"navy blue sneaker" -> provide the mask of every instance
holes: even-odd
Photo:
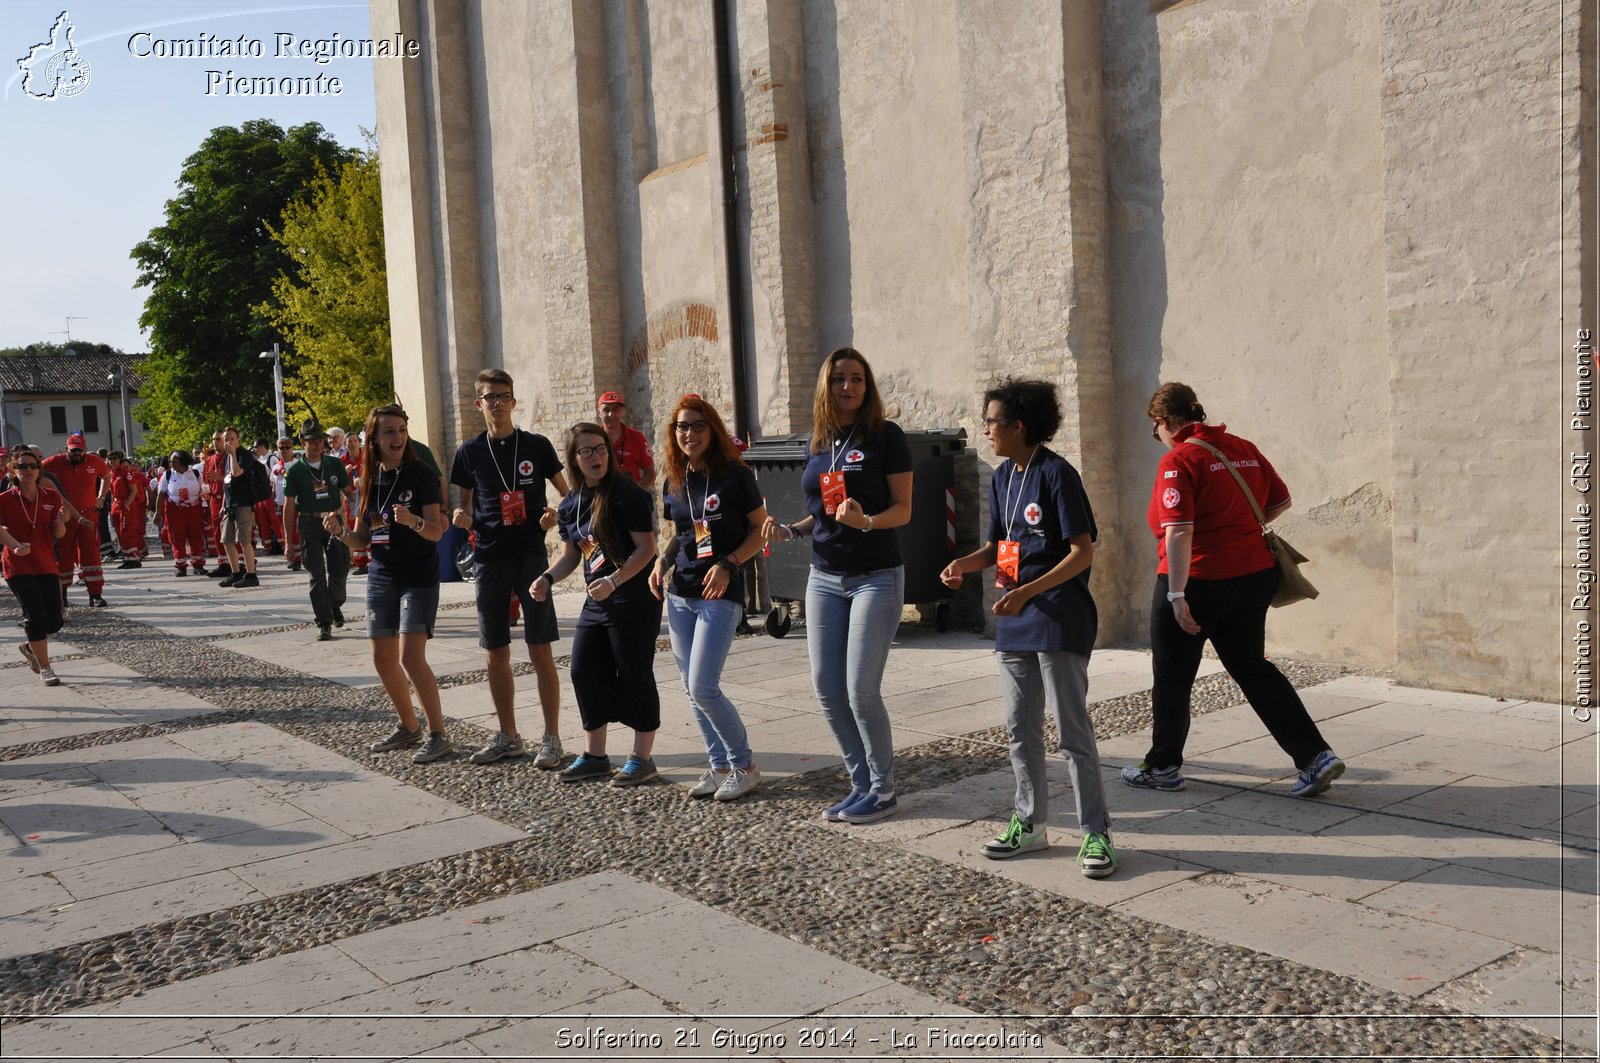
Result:
[[[852,790],[847,796],[824,809],[822,814],[824,819],[833,822],[844,822],[842,814],[845,809],[867,795],[862,792]]]
[[[1304,771],[1299,772],[1297,780],[1291,789],[1291,795],[1298,797],[1310,797],[1326,791],[1335,779],[1342,775],[1346,766],[1331,750],[1323,750]]]
[[[1121,778],[1127,785],[1138,788],[1166,791],[1180,791],[1185,788],[1186,782],[1178,767],[1160,768],[1153,768],[1144,762],[1134,766],[1126,766],[1121,769]]]
[[[869,793],[844,809],[840,814],[840,819],[851,824],[866,824],[878,821],[892,815],[897,809],[897,797],[892,793],[887,796]]]

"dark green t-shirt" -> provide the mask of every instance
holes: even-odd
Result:
[[[321,514],[340,510],[342,506],[342,492],[353,483],[344,465],[339,459],[325,453],[320,462],[314,464],[303,458],[291,464],[285,472],[285,497],[293,499],[298,514]]]

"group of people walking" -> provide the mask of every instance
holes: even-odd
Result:
[[[410,749],[419,764],[453,752],[426,652],[440,602],[437,545],[453,524],[472,536],[478,628],[498,730],[470,759],[481,765],[529,753],[516,721],[510,628],[516,611],[537,682],[543,728],[532,763],[568,782],[637,786],[658,776],[651,749],[662,718],[653,662],[663,611],[682,685],[706,749],[706,771],[688,793],[696,798],[737,801],[762,783],[749,732],[720,681],[743,610],[743,572],[761,550],[809,538],[812,562],[804,602],[814,696],[843,758],[850,789],[820,811],[830,821],[866,825],[897,811],[892,727],[881,689],[903,606],[904,568],[895,531],[911,519],[913,460],[903,431],[889,418],[870,365],[860,351],[844,347],[827,356],[817,378],[802,514],[769,514],[759,485],[715,407],[691,393],[673,406],[662,443],[661,508],[652,502],[657,466],[644,436],[625,424],[625,403],[615,391],[600,396],[599,419],[572,425],[560,453],[547,437],[516,427],[513,378],[497,368],[479,374],[475,401],[486,429],[459,446],[447,479],[397,404],[370,411],[357,479],[325,452],[326,434],[312,421],[301,430],[304,457],[284,470],[283,526],[300,544],[320,639],[344,621],[345,578],[354,551],[370,555],[366,620],[374,666],[397,716],[394,732],[370,745],[374,753]],[[1081,831],[1078,866],[1090,878],[1116,871],[1110,816],[1087,698],[1089,661],[1099,623],[1089,578],[1099,531],[1079,471],[1049,447],[1063,420],[1053,384],[1009,379],[983,395],[983,430],[996,458],[985,543],[945,566],[940,579],[951,588],[994,568],[997,666],[1015,785],[1014,812],[983,853],[1000,860],[1048,848],[1045,718],[1053,720],[1069,770]],[[1280,577],[1255,512],[1269,522],[1290,509],[1288,489],[1256,446],[1207,420],[1193,389],[1172,382],[1159,387],[1147,409],[1154,438],[1165,446],[1147,515],[1159,559],[1151,621],[1154,734],[1144,761],[1121,772],[1128,786],[1179,791],[1192,690],[1207,639],[1298,771],[1294,795],[1320,794],[1344,771],[1292,686],[1264,655],[1265,616]],[[60,627],[59,597],[39,589],[75,516],[69,501],[39,483],[39,461],[30,453],[11,459],[16,486],[0,495],[0,535],[7,581],[22,605],[29,636],[22,653],[51,682],[46,638]],[[584,735],[583,749],[568,763],[559,735],[559,680],[551,646],[559,639],[551,592],[576,572],[586,595],[572,637],[570,670]],[[606,747],[612,723],[632,730],[632,749],[617,767]],[[179,468],[166,495],[181,508],[189,471]],[[558,531],[560,552],[550,559],[544,532]],[[247,572],[254,560],[227,528]]]

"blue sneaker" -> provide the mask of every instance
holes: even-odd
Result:
[[[852,790],[847,796],[824,809],[822,814],[824,819],[833,822],[844,822],[842,814],[846,808],[867,795],[863,792]]]
[[[1185,788],[1186,782],[1178,767],[1159,769],[1152,768],[1144,761],[1135,766],[1131,765],[1121,768],[1121,778],[1126,784],[1132,787],[1165,791],[1180,791]]]
[[[610,780],[613,787],[627,787],[640,785],[658,777],[658,772],[652,758],[642,758],[637,755],[630,755],[622,769]]]
[[[1298,797],[1310,797],[1326,791],[1331,785],[1345,770],[1346,765],[1330,750],[1323,750],[1306,769],[1299,772],[1297,780],[1291,789],[1291,795]]]
[[[847,807],[838,814],[842,821],[854,824],[868,824],[888,817],[897,810],[897,797],[892,793],[886,796],[869,793]]]

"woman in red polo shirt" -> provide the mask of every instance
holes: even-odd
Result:
[[[28,447],[17,447],[8,466],[14,486],[0,494],[0,572],[21,606],[26,640],[18,649],[47,687],[60,684],[50,665],[48,637],[62,628],[63,612],[54,541],[66,536],[68,509],[61,495],[50,487],[41,485],[41,461]]]
[[[1150,749],[1142,764],[1123,768],[1122,779],[1133,787],[1179,791],[1186,785],[1180,770],[1190,721],[1190,697],[1205,641],[1209,638],[1227,671],[1300,774],[1291,791],[1296,797],[1323,793],[1346,765],[1331,751],[1293,686],[1264,655],[1265,616],[1282,578],[1250,504],[1213,447],[1241,474],[1268,522],[1288,511],[1291,501],[1287,487],[1253,443],[1205,422],[1206,414],[1192,387],[1171,381],[1158,387],[1147,409],[1155,438],[1169,449],[1159,464],[1148,513],[1148,525],[1157,539],[1159,563],[1151,618],[1153,735]]]

